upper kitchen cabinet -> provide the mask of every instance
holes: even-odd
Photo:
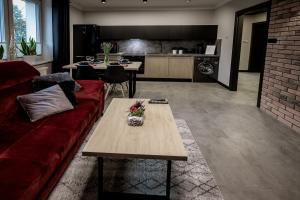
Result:
[[[168,35],[168,39],[171,40],[216,40],[217,38],[218,25],[195,25],[193,26],[169,26]]]
[[[166,40],[168,39],[169,27],[167,26],[143,26],[142,25],[144,34],[143,33],[143,38],[140,39],[153,40]]]
[[[166,26],[162,27],[154,26],[101,26],[100,35],[101,33],[101,39],[104,40],[117,40],[138,39],[145,39],[152,40],[167,39],[164,37],[168,35],[168,30]]]
[[[216,25],[196,25],[192,26],[101,26],[100,30],[101,40],[120,40],[135,39],[158,40],[216,40],[217,36],[218,26]]]
[[[141,38],[141,35],[142,37],[144,31],[142,27],[136,26],[101,26],[100,33],[102,41],[103,40],[119,40],[132,39]]]

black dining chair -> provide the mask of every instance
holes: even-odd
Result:
[[[106,99],[112,89],[116,89],[115,88],[118,83],[121,87],[121,89],[123,97],[125,97],[124,89],[122,84],[128,81],[129,79],[128,75],[127,75],[123,66],[119,65],[108,65],[106,69],[102,78],[102,80],[108,84],[107,93],[106,91],[105,99]]]
[[[99,80],[99,77],[96,71],[92,66],[88,65],[78,65],[77,68],[76,78],[74,79],[81,80]]]

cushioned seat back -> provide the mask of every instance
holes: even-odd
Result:
[[[32,78],[39,75],[39,73],[34,67],[23,61],[13,61],[11,62],[0,62],[0,91],[7,88],[23,83],[29,80],[30,80],[34,79]]]
[[[123,66],[119,65],[108,65],[103,77],[103,79],[105,82],[112,83],[120,83],[124,82],[128,80],[128,77]]]
[[[99,80],[99,78],[96,71],[92,66],[88,65],[80,65],[76,67],[78,68],[77,69],[76,80]]]
[[[15,61],[11,62],[0,62],[0,125],[5,119],[9,119],[11,116],[15,115],[18,107],[17,105],[16,98],[19,95],[30,93],[32,92],[32,80],[34,77],[39,75],[39,72],[33,67],[25,62],[21,61]]]

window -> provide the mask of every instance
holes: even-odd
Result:
[[[7,56],[6,35],[5,30],[6,32],[5,25],[5,17],[4,10],[5,12],[4,7],[4,0],[0,0],[0,46],[1,44],[4,48],[5,49],[4,54],[4,58],[8,57]]]
[[[41,48],[40,27],[40,2],[36,0],[13,0],[12,3],[13,7],[12,12],[13,10],[13,22],[14,38],[17,46],[20,47],[20,43],[23,37],[28,42],[29,38],[33,38],[37,43],[37,54],[41,54]],[[21,52],[17,49],[17,57],[19,57],[23,56]]]

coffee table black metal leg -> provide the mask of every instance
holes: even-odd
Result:
[[[104,162],[102,157],[98,157],[98,200],[104,200],[104,198],[106,198],[104,194],[104,187],[103,168]],[[167,171],[166,188],[166,196],[160,196],[160,198],[170,200],[171,181],[171,164],[172,164],[170,160],[168,161],[167,162]],[[150,198],[150,196],[144,194],[145,198]],[[119,195],[121,195],[120,193]],[[132,195],[134,195],[133,193]],[[156,197],[157,199],[157,196]]]
[[[171,180],[171,161],[169,160],[167,164],[167,174],[166,189],[166,199],[167,199],[169,200],[170,198]]]
[[[130,70],[129,75],[129,98],[133,98],[133,74]]]
[[[98,159],[98,200],[103,200],[104,196],[103,193],[104,195],[103,190],[103,159],[104,158],[100,157]]]
[[[135,95],[136,89],[136,72],[133,72],[133,97]]]

